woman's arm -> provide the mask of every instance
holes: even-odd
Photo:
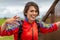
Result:
[[[13,18],[8,19],[2,24],[1,29],[1,35],[4,35],[2,36],[7,35],[11,35],[15,33],[16,33],[19,28],[17,27],[13,27],[12,25],[12,28],[7,30],[6,29],[8,25],[6,24],[12,24],[13,25],[14,24],[19,25],[17,22],[18,17],[14,16]]]
[[[14,24],[15,27],[12,26],[12,28],[7,28],[7,23],[5,22],[1,27],[1,36],[9,36],[17,32],[18,32],[19,28],[17,24],[17,28]]]
[[[18,32],[19,28],[17,27],[13,28],[7,30],[3,30],[1,33],[1,36],[9,36],[13,34]]]
[[[51,24],[47,24],[43,22],[38,23],[40,24],[40,32],[45,33],[45,34],[51,32],[56,31],[58,28],[58,26],[60,22],[58,24],[58,22]]]
[[[12,25],[12,28],[8,28],[7,30],[7,23],[5,22],[1,27],[1,36],[9,36],[17,32],[18,32],[19,28],[17,27],[13,27]]]
[[[59,31],[60,25],[60,21],[54,23],[57,25],[57,27]]]

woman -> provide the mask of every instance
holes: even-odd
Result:
[[[21,40],[38,40],[38,30],[37,26],[38,26],[35,20],[36,20],[36,18],[39,14],[39,8],[37,4],[33,2],[29,2],[25,5],[24,12],[25,20],[23,20],[22,29],[23,30],[21,36]],[[4,24],[2,24],[1,31],[1,36],[9,36],[13,34],[14,36],[14,40],[18,40],[18,35],[19,27],[16,27],[12,29],[6,30],[7,23],[8,24],[14,24],[12,23],[19,25],[21,25],[15,22],[19,20],[17,19],[20,17],[14,16],[13,18],[6,20]],[[45,24],[44,22],[40,21],[39,23],[40,29],[39,27],[40,32],[44,33],[48,33],[51,32],[56,31],[58,27],[60,24],[60,22],[58,22],[51,24]]]

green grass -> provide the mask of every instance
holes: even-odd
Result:
[[[0,19],[0,24],[1,26],[3,22],[4,24],[4,21],[7,19]]]
[[[7,36],[1,37],[0,35],[0,40],[13,40],[13,36]],[[0,26],[4,23],[6,19],[0,19]]]
[[[3,36],[5,37],[0,37],[0,40],[14,40],[13,37],[14,36]]]

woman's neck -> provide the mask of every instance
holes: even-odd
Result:
[[[25,19],[25,20],[30,23],[34,22],[33,21],[26,18],[28,17],[25,17]]]
[[[28,20],[29,23],[33,23],[33,21],[32,20]]]

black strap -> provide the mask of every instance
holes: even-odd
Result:
[[[21,40],[21,35],[23,30],[22,29],[23,20],[19,21],[20,24],[18,34],[18,40]]]
[[[40,27],[39,20],[36,19],[35,22],[36,22],[38,27],[37,26],[38,30],[38,34],[40,31]]]

